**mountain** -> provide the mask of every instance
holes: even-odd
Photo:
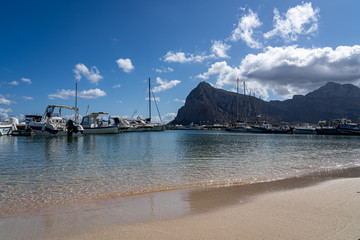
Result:
[[[231,92],[215,88],[205,82],[201,82],[197,87],[190,92],[186,99],[185,105],[179,109],[176,117],[170,124],[181,124],[186,125],[193,122],[196,123],[208,124],[233,122],[237,120],[248,121],[255,121],[257,116],[262,116],[257,120],[264,120],[272,122],[303,122],[316,123],[320,120],[342,118],[347,118],[356,121],[360,115],[360,88],[350,84],[341,84],[330,82],[316,90],[305,95],[294,95],[293,98],[283,101],[273,101],[267,102],[255,97]]]

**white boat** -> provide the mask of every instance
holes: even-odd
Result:
[[[11,135],[12,131],[17,130],[16,127],[18,123],[19,125],[19,120],[17,118],[13,117],[8,119],[7,119],[4,121],[0,122],[0,136],[7,135]]]
[[[58,105],[48,105],[42,118],[40,121],[34,119],[29,122],[28,125],[36,135],[45,136],[78,136],[83,135],[83,127],[77,123],[78,117],[78,107],[73,107]],[[75,120],[67,119],[63,118],[61,113],[63,109],[71,110],[75,111]],[[57,114],[55,110],[58,110]]]
[[[299,126],[295,127],[293,133],[296,134],[316,134],[316,128],[309,125],[309,124],[306,123],[301,126]]]
[[[119,129],[118,124],[114,119],[109,117],[108,120],[105,120],[100,117],[100,115],[108,115],[108,113],[104,112],[95,112],[97,113],[92,113],[83,117],[81,122],[81,126],[82,126],[84,130],[84,134],[115,134],[119,133]]]

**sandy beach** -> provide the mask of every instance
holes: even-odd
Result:
[[[0,239],[360,239],[360,178],[343,178],[330,180],[315,176],[303,178],[283,180],[270,183],[202,189],[189,189],[157,193],[100,201],[85,205],[29,216],[21,216],[0,219]]]

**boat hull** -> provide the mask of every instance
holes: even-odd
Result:
[[[55,130],[51,128],[47,127],[44,127],[40,125],[41,126],[30,126],[35,135],[40,136],[73,136],[71,137],[81,136],[85,133],[84,132],[83,130],[79,130],[77,133],[73,132],[70,132],[62,130]]]
[[[119,133],[119,128],[116,126],[108,126],[110,127],[105,127],[89,128],[84,128],[84,134],[115,134]]]

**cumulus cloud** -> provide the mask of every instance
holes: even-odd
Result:
[[[114,84],[112,88],[120,88],[122,86],[120,84],[116,84],[115,86]]]
[[[163,57],[165,62],[169,62],[188,63],[192,63],[197,62],[195,63],[200,63],[210,58],[214,58],[214,55],[209,56],[207,55],[197,55],[181,52],[176,52],[170,51]]]
[[[156,122],[162,122],[167,123],[171,121],[175,118],[177,114],[175,113],[168,113],[166,114],[161,116],[161,120],[159,116],[153,116],[152,118],[152,122],[158,123]]]
[[[360,46],[357,45],[353,46],[340,46],[334,49],[328,47],[324,48],[317,48],[311,49],[299,48],[295,46],[281,47],[269,47],[262,53],[256,55],[250,54],[245,57],[241,64],[240,69],[243,77],[249,79],[255,79],[265,84],[270,85],[274,84],[277,85],[288,86],[284,89],[273,89],[275,93],[287,97],[295,92],[299,89],[302,93],[313,89],[330,81],[349,83],[356,83],[360,81]],[[286,89],[290,89],[286,94]]]
[[[299,34],[300,35],[309,34],[318,31],[319,8],[313,9],[312,4],[310,3],[303,3],[303,4],[289,9],[283,17],[279,13],[278,9],[274,9],[274,29],[264,34],[264,38],[270,38],[275,36],[279,36],[288,42],[297,40]]]
[[[76,65],[74,70],[73,70],[75,74],[75,78],[80,81],[82,77],[84,77],[90,81],[92,83],[97,85],[100,80],[104,78],[100,75],[100,74],[99,70],[94,66],[89,70],[84,64],[80,63]]]
[[[162,66],[161,68],[157,68],[155,71],[158,73],[161,73],[172,72],[175,70],[171,69],[173,68],[167,67],[166,68]]]
[[[121,59],[116,60],[116,64],[117,63],[119,68],[121,68],[124,72],[129,73],[133,70],[134,70],[134,67],[130,59],[129,58],[125,59],[123,59],[119,58]]]
[[[226,85],[230,86],[234,86],[238,77],[242,81],[246,81],[248,88],[258,95],[263,96],[266,100],[269,90],[275,94],[285,98],[289,98],[296,94],[304,94],[317,88],[325,84],[330,81],[358,84],[360,83],[360,46],[356,45],[354,46],[341,46],[334,49],[328,47],[308,49],[295,46],[275,47],[269,47],[259,54],[248,54],[242,61],[239,67],[229,67],[225,61],[215,63],[204,73],[197,76],[198,78],[206,80],[212,75],[216,75],[216,86],[221,87]]]
[[[160,79],[162,78],[158,77],[156,79],[156,83],[160,84],[160,85],[153,88],[153,92],[158,92],[165,91],[174,87],[180,83],[182,82],[178,80],[175,80],[167,81]]]
[[[155,101],[154,100],[157,102],[160,102],[160,98],[158,97],[154,97],[156,98],[151,98],[151,101]],[[149,100],[148,96],[147,98],[145,98],[146,101],[150,101]]]
[[[13,111],[11,110],[13,109],[7,108],[8,109],[2,108],[0,108],[0,117],[1,119],[5,119],[9,118],[9,115],[8,114]]]
[[[14,86],[19,85],[19,82],[15,81],[11,81],[10,83],[9,81],[9,84]]]
[[[13,102],[0,95],[0,105],[11,105],[12,103]]]
[[[34,100],[34,98],[32,97],[26,96],[21,97],[25,100]]]
[[[33,84],[32,83],[31,79],[27,78],[21,78],[21,81],[29,84]]]
[[[263,24],[262,23],[259,19],[257,14],[255,13],[250,9],[247,15],[244,15],[239,21],[237,26],[232,32],[230,39],[231,41],[235,42],[241,39],[242,40],[251,48],[261,48],[262,44],[254,39],[253,40],[254,29],[259,27]]]
[[[95,89],[84,90],[79,92],[78,92],[77,96],[80,98],[87,99],[96,99],[100,97],[106,96],[106,93],[102,90],[97,88]],[[60,98],[58,99],[63,99],[65,100],[70,98],[71,97],[75,97],[75,90],[71,90],[61,89],[62,90],[57,90],[57,93],[51,94],[48,95],[48,98],[51,99]]]
[[[240,70],[236,67],[234,68],[228,65],[226,61],[220,61],[222,62],[217,62],[211,65],[207,72],[197,75],[196,77],[201,79],[206,80],[212,75],[216,75],[218,76],[216,84],[216,87],[221,87],[234,81],[234,79],[235,79],[240,76]]]
[[[213,41],[213,44],[211,48],[211,52],[216,56],[220,58],[229,58],[229,55],[228,57],[227,52],[231,47],[231,46],[227,44],[222,42],[223,41]]]

